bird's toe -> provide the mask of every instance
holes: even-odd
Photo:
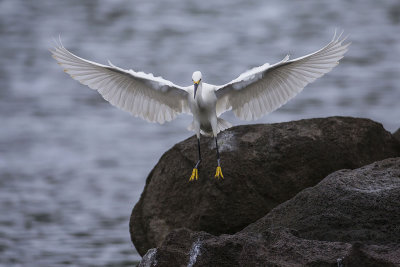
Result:
[[[220,166],[218,166],[216,170],[215,178],[217,179],[221,178],[222,180],[224,178],[222,172],[222,170]]]
[[[190,181],[198,180],[198,169],[196,168],[194,168],[192,172],[192,174],[189,180]]]

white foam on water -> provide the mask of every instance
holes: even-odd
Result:
[[[237,148],[235,136],[233,131],[227,130],[218,134],[218,143],[219,151],[222,152],[229,152],[237,150]],[[209,145],[209,149],[215,149],[215,143],[213,140]]]
[[[197,258],[201,253],[200,254],[201,241],[199,239],[195,242],[194,242],[192,246],[189,255],[190,253],[190,258],[187,267],[192,267],[196,262]]]
[[[149,250],[148,251],[144,256],[140,264],[140,266],[145,267],[149,267],[158,265],[157,264],[156,256],[157,250],[157,248],[153,248]]]

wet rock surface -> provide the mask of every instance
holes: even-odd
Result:
[[[266,125],[247,125],[234,127],[219,134],[222,170],[225,180],[214,180],[215,169],[217,165],[213,139],[202,137],[201,144],[203,160],[199,169],[199,181],[188,182],[193,167],[197,160],[197,142],[194,136],[176,145],[164,154],[149,175],[142,195],[132,212],[130,223],[130,230],[132,241],[140,254],[144,255],[148,249],[160,246],[164,239],[172,230],[183,227],[197,231],[204,231],[214,235],[235,233],[264,216],[273,208],[296,195],[300,191],[316,184],[329,174],[340,169],[353,169],[383,159],[400,155],[400,146],[398,141],[378,123],[365,119],[342,117],[332,117]]]
[[[400,244],[400,158],[390,158],[353,170],[340,170],[329,175],[316,186],[303,190],[293,198],[275,208],[266,216],[243,230],[257,232],[276,226],[295,229],[302,238],[318,240],[350,242],[352,241],[371,242],[375,244],[394,243]]]
[[[293,198],[275,208],[267,215],[234,235],[226,235],[214,236],[204,232],[195,232],[188,229],[179,229],[171,232],[153,255],[159,266],[350,266],[400,266],[400,197],[400,158],[387,159],[355,170],[338,171],[328,176],[317,185],[302,191]]]
[[[232,266],[358,266],[398,266],[400,262],[400,244],[375,245],[356,242],[352,243],[311,240],[299,238],[294,230],[279,228],[266,230],[259,234],[248,232],[242,232],[232,235],[212,236],[204,232],[194,232],[186,228],[172,231],[166,238],[164,242],[152,255],[153,261],[146,265],[144,261],[140,266]],[[155,251],[151,249],[150,254]],[[192,249],[197,246],[197,250]]]

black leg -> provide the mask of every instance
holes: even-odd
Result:
[[[217,137],[215,137],[215,141],[217,153],[217,162],[218,164],[215,176],[215,178],[222,178],[223,180],[224,176],[223,178],[222,170],[220,166],[220,157],[219,150],[218,146]]]
[[[197,138],[198,144],[198,160],[192,172],[192,174],[189,180],[189,181],[193,181],[198,179],[198,166],[200,163],[202,159],[201,157],[200,144],[200,140],[201,139]]]
[[[220,166],[220,157],[219,150],[218,146],[217,137],[215,137],[215,142],[216,146],[217,156],[218,166]]]
[[[197,170],[199,163],[200,165],[201,160],[202,160],[201,156],[200,145],[200,140],[199,138],[197,139],[198,143],[198,162],[197,162],[195,167]]]

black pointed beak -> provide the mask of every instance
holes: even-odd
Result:
[[[194,83],[194,99],[196,96],[196,94],[199,83]]]

